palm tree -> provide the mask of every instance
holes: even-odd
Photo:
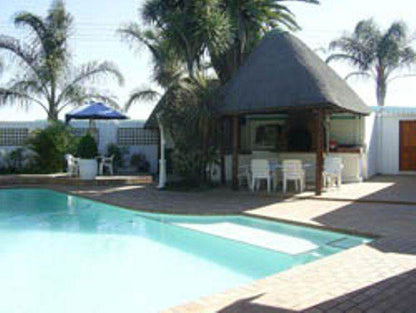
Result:
[[[297,24],[293,13],[281,2],[287,2],[287,0],[261,0],[257,1],[249,0],[221,0],[221,8],[230,21],[230,25],[228,37],[231,38],[226,50],[218,53],[215,49],[209,49],[212,64],[219,78],[223,84],[227,82],[244,62],[246,58],[251,52],[265,33],[275,28],[286,29],[291,31],[295,31],[300,29],[299,25]],[[319,4],[318,0],[292,0],[308,3]]]
[[[137,23],[131,23],[122,27],[118,30],[125,40],[126,40],[130,43],[142,45],[146,46],[151,53],[153,61],[153,71],[152,80],[162,89],[166,91],[173,85],[179,86],[181,79],[184,75],[185,67],[183,63],[169,46],[169,42],[158,32],[151,30],[142,31]],[[157,91],[148,87],[142,86],[132,91],[124,107],[124,111],[128,111],[133,103],[140,100],[145,101],[153,101],[161,97],[161,94]]]
[[[70,55],[68,49],[68,44],[73,18],[65,9],[64,3],[60,0],[53,2],[45,19],[29,12],[18,13],[14,19],[15,25],[29,28],[32,39],[28,44],[6,35],[0,35],[0,49],[8,52],[18,61],[21,68],[17,76],[7,83],[7,87],[0,87],[0,104],[19,104],[25,106],[33,104],[41,106],[46,113],[49,120],[57,120],[60,112],[67,106],[81,104],[88,99],[100,99],[115,104],[114,98],[101,94],[93,88],[89,88],[84,84],[107,78],[115,78],[120,85],[123,81],[123,77],[115,65],[109,62],[90,62],[79,67],[71,66]]]
[[[178,1],[172,0],[147,0],[141,12],[143,20],[149,25],[154,25],[162,37],[169,42],[170,49],[176,54],[177,58],[184,62],[187,71],[190,77],[195,77],[197,71],[201,69],[201,61],[208,46],[213,46],[217,49],[225,48],[228,40],[229,24],[227,19],[221,11],[217,0],[195,0],[191,1],[187,0],[182,0]]]
[[[201,0],[148,0],[142,10],[142,16],[147,25],[153,25],[162,32],[169,42],[169,46],[180,56],[182,56],[191,77],[195,76],[195,69],[200,69],[201,61],[207,51],[214,69],[222,84],[229,80],[243,62],[265,32],[276,27],[284,27],[294,31],[299,28],[291,11],[285,6],[281,4],[284,0]],[[293,0],[311,3],[318,3],[318,0]]]
[[[410,45],[410,39],[406,25],[402,22],[395,22],[384,32],[376,25],[372,19],[359,21],[352,34],[345,35],[338,39],[330,42],[330,50],[339,50],[328,57],[327,62],[335,60],[341,60],[346,61],[358,69],[347,75],[346,79],[356,75],[373,78],[376,84],[376,98],[378,106],[384,106],[388,84],[398,78],[409,76],[413,76],[412,74],[402,75],[399,71],[416,63],[416,54],[414,50]]]

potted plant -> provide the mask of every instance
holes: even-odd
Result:
[[[135,167],[138,172],[148,172],[150,167],[150,165],[146,158],[144,154],[137,153],[139,154],[134,154],[131,156],[130,163],[131,166]]]
[[[97,174],[97,162],[96,157],[98,153],[97,146],[95,139],[90,135],[92,134],[87,134],[80,139],[77,149],[77,154],[79,158],[79,163],[80,179],[91,180],[95,178]]]

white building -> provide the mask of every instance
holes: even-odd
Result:
[[[368,136],[372,139],[370,147],[370,151],[369,164],[374,167],[370,172],[372,174],[416,174],[416,108],[402,107],[375,107],[371,116],[366,118],[369,130],[374,134]]]

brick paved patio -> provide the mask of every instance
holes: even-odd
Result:
[[[341,190],[334,190],[324,194],[325,200],[313,198],[309,199],[292,198],[284,200],[280,195],[275,196],[254,195],[248,192],[234,192],[224,188],[201,192],[180,192],[158,191],[152,186],[137,185],[127,186],[53,186],[53,188],[121,206],[152,211],[173,212],[185,214],[218,214],[241,213],[335,229],[376,235],[380,237],[369,244],[356,247],[311,263],[295,267],[289,270],[223,293],[211,295],[165,311],[170,312],[220,312],[225,313],[242,312],[407,312],[411,313],[416,312],[416,205],[409,205],[416,202],[416,177],[399,177],[377,177],[367,183],[344,185]],[[356,202],[361,199],[377,202]],[[397,204],[403,202],[409,204]]]

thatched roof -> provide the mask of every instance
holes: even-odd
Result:
[[[166,92],[159,100],[155,106],[153,110],[148,118],[145,123],[144,128],[154,129],[158,128],[158,124],[157,119],[156,117],[158,113],[162,111],[164,102],[166,96]]]
[[[260,113],[298,109],[326,108],[336,111],[341,111],[362,114],[369,114],[370,110],[353,90],[323,61],[309,48],[295,36],[285,32],[272,31],[263,39],[230,81],[224,88],[222,103],[219,107],[219,114]]]

